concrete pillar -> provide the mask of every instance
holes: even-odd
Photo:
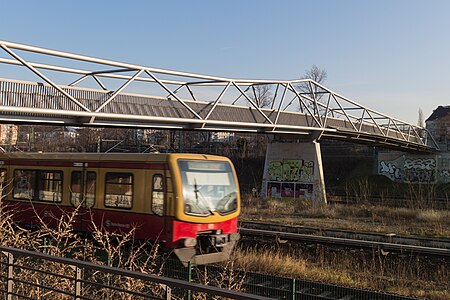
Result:
[[[318,142],[274,142],[268,145],[266,153],[265,163],[261,194],[263,198],[280,198],[303,199],[310,202],[314,205],[321,205],[326,204],[326,195],[320,145]]]

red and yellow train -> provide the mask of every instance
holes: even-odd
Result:
[[[111,153],[3,153],[0,157],[0,179],[3,184],[4,205],[13,209],[16,221],[32,225],[37,223],[36,214],[49,225],[54,226],[63,213],[72,213],[77,207],[78,211],[73,226],[76,231],[89,231],[91,222],[104,230],[123,233],[135,229],[135,238],[157,241],[165,248],[172,249],[183,263],[204,264],[226,260],[239,237],[237,219],[240,212],[240,196],[238,183],[234,167],[228,158],[217,156],[197,154],[133,154]]]

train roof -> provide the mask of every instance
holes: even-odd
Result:
[[[171,158],[201,159],[214,160],[224,160],[224,157],[220,156],[201,154],[177,153],[80,153],[64,152],[54,153],[32,152],[6,152],[0,154],[0,160],[55,160],[78,161],[125,161],[130,162],[134,161],[139,162],[166,162]]]

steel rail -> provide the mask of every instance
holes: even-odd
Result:
[[[82,77],[68,84],[68,86],[74,86],[78,83],[86,79],[90,75],[95,76],[91,73],[97,73],[87,70],[77,69],[51,65],[33,62],[29,62],[29,65],[35,68],[67,73],[82,75]],[[132,76],[124,75],[120,75],[108,73],[103,73],[94,75],[100,77],[112,79],[129,80]],[[15,60],[4,58],[0,58],[0,63],[8,64],[12,65],[23,66],[20,62]],[[184,85],[188,83],[183,81],[169,80],[161,79],[160,81],[166,84],[177,85]],[[146,77],[137,77],[134,81],[139,81],[152,83],[156,83],[153,79]],[[85,79],[81,79],[85,77]]]
[[[371,241],[358,239],[343,238],[326,236],[322,236],[307,234],[283,232],[270,230],[254,229],[244,228],[240,227],[240,234],[244,237],[252,236],[287,240],[294,241],[332,245],[348,247],[353,247],[370,249],[379,248],[386,250],[400,252],[408,252],[421,255],[430,255],[439,257],[450,258],[450,249],[447,249],[428,247],[392,243]]]
[[[240,221],[241,228],[256,229],[269,229],[273,231],[308,234],[315,235],[363,240],[392,243],[404,245],[420,246],[434,248],[445,249],[450,250],[450,238],[431,238],[419,236],[405,236],[392,233],[359,232],[352,230],[304,226],[286,225],[274,223],[266,223],[250,221]]]

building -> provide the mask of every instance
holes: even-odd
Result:
[[[441,151],[445,152],[450,151],[450,106],[438,106],[433,112],[429,118],[425,121],[426,127],[434,138],[440,147]]]
[[[13,146],[11,145],[16,145],[18,136],[18,127],[17,125],[7,124],[0,124],[0,144],[3,145],[8,145]]]
[[[214,132],[211,137],[212,139],[212,141],[219,142],[230,142],[234,137],[234,133],[226,132]]]

